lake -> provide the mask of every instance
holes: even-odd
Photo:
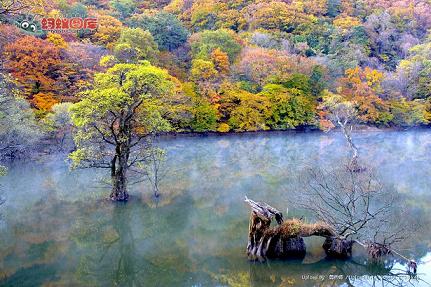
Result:
[[[260,201],[264,201],[283,211],[289,208],[288,217],[302,217],[304,212],[294,208],[292,193],[302,189],[297,180],[306,168],[312,166],[337,166],[350,155],[346,143],[340,133],[295,133],[285,132],[212,136],[182,136],[161,140],[160,145],[166,148],[168,157],[164,170],[166,174],[160,186],[161,197],[155,201],[148,183],[137,183],[130,187],[131,199],[128,203],[113,203],[104,199],[109,195],[109,186],[105,184],[107,171],[89,169],[70,171],[64,155],[51,155],[33,162],[14,162],[10,167],[8,175],[0,179],[2,195],[6,201],[0,208],[0,286],[316,286],[373,286],[373,284],[403,286],[428,286],[427,282],[431,282],[431,229],[427,226],[407,242],[402,252],[419,263],[417,280],[389,275],[405,269],[402,262],[388,260],[384,266],[369,264],[359,250],[351,261],[327,260],[321,246],[322,238],[307,238],[307,255],[303,260],[256,263],[249,262],[245,253],[250,208],[244,202],[244,196]],[[362,160],[372,164],[385,185],[402,194],[406,205],[427,220],[431,219],[431,132],[427,130],[397,132],[393,131],[354,133],[354,140],[359,147]]]

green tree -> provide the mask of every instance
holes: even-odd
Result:
[[[216,130],[218,117],[217,116],[217,111],[211,104],[207,102],[203,102],[203,103],[198,104],[193,110],[194,117],[192,123],[192,129],[197,132],[214,131]]]
[[[218,48],[219,49],[228,55],[230,62],[232,63],[240,52],[241,50],[241,46],[235,35],[233,31],[224,29],[220,29],[215,31],[206,31],[199,33],[193,35],[190,39],[192,54],[194,58],[209,59],[213,51]]]
[[[27,101],[21,97],[19,91],[11,81],[4,75],[0,73],[0,159],[5,157],[14,158],[20,154],[31,150],[40,137],[40,130],[36,123],[33,113]]]
[[[56,104],[52,107],[51,111],[43,120],[43,126],[45,130],[47,130],[50,135],[57,143],[60,150],[64,150],[66,144],[71,142],[70,136],[71,128],[71,123],[70,114],[69,110],[72,103],[67,102],[65,103],[60,103]]]
[[[127,63],[135,63],[140,60],[147,60],[153,63],[157,58],[158,48],[156,43],[151,33],[140,28],[127,28],[123,29],[117,42],[114,48],[114,53],[117,58],[120,62]]]
[[[310,96],[305,96],[302,90],[294,88],[288,89],[280,85],[269,84],[265,86],[260,94],[268,98],[271,104],[270,115],[267,120],[267,124],[274,129],[289,129],[301,126],[314,124],[316,115],[316,105]]]
[[[84,18],[88,16],[88,11],[86,6],[81,3],[75,3],[71,5],[66,1],[65,0],[61,0],[58,5],[61,12],[64,17],[80,17]]]
[[[229,127],[236,131],[252,131],[265,130],[269,129],[266,124],[266,120],[270,112],[270,104],[267,98],[258,94],[253,94],[246,91],[230,87],[232,88],[225,89],[224,94],[225,94],[221,101],[221,110],[225,118],[228,118],[228,123]]]
[[[123,20],[131,16],[137,9],[137,2],[132,0],[112,0],[114,1],[110,1],[110,6],[117,11],[116,15],[117,14],[121,20]]]
[[[407,101],[403,98],[398,100],[394,100],[390,102],[390,113],[392,117],[391,121],[394,125],[403,127],[407,127],[411,126],[428,124],[431,119],[429,113],[426,109],[426,104],[425,106],[424,100],[419,100]]]
[[[407,93],[409,97],[414,99],[418,98],[422,99],[427,98],[431,96],[431,59],[429,55],[431,54],[431,41],[426,42],[426,43],[414,46],[410,50],[409,56],[405,59],[401,61],[398,67],[398,71],[401,76],[401,80],[406,77],[408,81],[407,88]]]
[[[324,76],[324,71],[322,67],[323,66],[316,65],[318,66],[313,67],[313,69],[310,76],[309,83],[311,91],[311,94],[316,97],[318,97],[323,91],[325,87]]]
[[[306,95],[310,95],[311,93],[310,77],[306,75],[298,73],[294,73],[288,77],[286,81],[283,82],[283,86],[287,88],[292,88],[300,90]]]
[[[141,15],[132,18],[129,22],[131,27],[139,27],[149,31],[153,36],[160,50],[165,50],[172,51],[184,44],[187,40],[189,32],[177,18],[172,14],[164,12],[161,12],[153,16]]]
[[[117,64],[103,73],[96,74],[93,88],[85,92],[81,101],[73,105],[70,110],[72,121],[77,130],[73,138],[78,149],[70,154],[73,163],[71,167],[93,167],[110,169],[111,173],[112,186],[111,199],[117,201],[126,201],[129,196],[127,190],[127,182],[129,169],[138,172],[146,163],[148,151],[152,148],[149,139],[156,133],[170,130],[171,126],[167,115],[172,110],[168,108],[176,90],[176,79],[170,76],[166,71],[145,62],[141,64]]]

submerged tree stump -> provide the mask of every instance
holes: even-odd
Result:
[[[247,254],[251,260],[263,260],[266,258],[278,258],[283,259],[304,258],[306,251],[304,239],[294,234],[291,235],[282,233],[282,230],[287,230],[280,228],[289,222],[282,222],[276,227],[270,227],[271,223],[271,218],[267,218],[256,212],[252,211],[250,218],[249,231],[249,238],[247,248]]]
[[[322,247],[325,251],[326,255],[331,258],[340,259],[347,259],[351,257],[352,255],[352,249],[354,241],[335,237],[327,237],[324,242]]]
[[[374,242],[363,243],[357,240],[351,240],[336,233],[334,229],[329,225],[323,222],[318,222],[314,224],[308,224],[299,219],[290,219],[285,221],[281,212],[265,203],[256,202],[245,197],[245,201],[252,207],[249,223],[249,232],[248,237],[247,252],[249,259],[263,261],[267,258],[288,259],[300,259],[304,257],[306,253],[306,248],[303,237],[318,236],[326,238],[322,246],[328,258],[347,259],[352,256],[352,247],[355,242],[367,250],[369,257],[375,260],[390,254],[394,254],[408,262],[409,273],[416,274],[417,270],[417,263],[413,260],[406,257],[392,249],[390,245],[382,244]],[[274,217],[279,225],[271,226],[271,222]]]
[[[318,222],[314,224],[307,224],[299,219],[291,219],[284,221],[282,213],[265,203],[256,202],[245,197],[245,201],[251,206],[251,213],[249,223],[249,232],[248,237],[247,252],[249,259],[263,261],[267,258],[288,259],[300,259],[304,257],[306,253],[306,248],[303,237],[318,236],[326,238],[322,246],[328,258],[347,259],[352,256],[352,247],[355,242],[367,250],[369,257],[374,260],[380,260],[385,256],[392,254],[396,255],[407,262],[408,270],[408,274],[414,276],[417,272],[417,263],[412,259],[406,257],[391,248],[390,244],[375,242],[368,242],[364,243],[351,237],[352,233],[344,234],[344,232],[338,234],[332,226],[322,222]],[[271,226],[271,222],[274,217],[279,225]],[[359,169],[351,172],[360,172]]]
[[[292,259],[300,259],[304,257],[306,253],[306,248],[303,237],[318,235],[316,236],[332,237],[336,235],[330,227],[323,223],[307,224],[298,219],[283,220],[283,216],[281,212],[265,203],[254,202],[246,197],[246,202],[251,206],[252,210],[249,223],[249,237],[247,247],[247,254],[251,260],[263,260],[267,258]],[[271,227],[272,218],[276,219],[278,225]]]

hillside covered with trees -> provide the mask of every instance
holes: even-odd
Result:
[[[21,0],[2,3],[0,32],[1,74],[2,98],[12,97],[16,117],[25,118],[26,125],[36,125],[60,138],[67,126],[60,121],[66,119],[70,104],[80,102],[89,92],[94,91],[102,75],[119,64],[146,65],[156,73],[166,73],[172,86],[170,97],[163,99],[155,99],[152,111],[165,121],[166,130],[203,132],[208,131],[226,132],[233,131],[281,130],[307,126],[326,129],[333,125],[327,119],[327,101],[348,102],[355,110],[359,123],[381,127],[400,127],[428,125],[431,119],[431,35],[431,3],[425,0],[375,0],[359,1],[347,0],[271,1],[249,0],[140,0],[88,0],[84,1],[48,0]],[[42,17],[66,18],[71,17],[95,17],[99,27],[95,30],[80,30],[74,33],[57,33],[42,31],[38,20]],[[29,14],[38,16],[34,21],[37,27],[32,31],[17,27]]]

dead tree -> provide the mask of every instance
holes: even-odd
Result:
[[[300,208],[310,211],[319,220],[334,228],[336,236],[332,238],[327,238],[323,246],[328,256],[343,258],[351,257],[351,246],[356,243],[365,248],[371,260],[377,261],[387,255],[394,255],[407,261],[415,273],[415,262],[396,251],[397,245],[406,240],[422,226],[417,218],[409,219],[408,212],[396,192],[383,186],[375,175],[372,168],[368,167],[365,171],[359,173],[342,165],[334,169],[311,168],[306,171],[301,181],[303,188],[296,193],[295,201]]]
[[[359,149],[355,144],[352,137],[352,133],[358,121],[358,117],[357,112],[353,103],[346,101],[339,95],[334,94],[330,94],[330,96],[324,97],[324,102],[322,103],[322,107],[326,112],[328,120],[331,122],[331,127],[327,128],[329,130],[334,127],[338,126],[341,130],[347,142],[351,152],[351,160],[348,168],[356,172],[360,172],[363,168],[360,167],[358,161],[359,153]]]

